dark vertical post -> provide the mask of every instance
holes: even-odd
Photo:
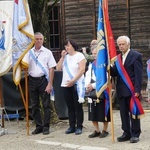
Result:
[[[65,23],[65,0],[62,0],[61,3],[61,13],[62,27],[62,31],[61,29],[62,36],[62,40],[63,42],[66,38],[66,34]]]
[[[93,0],[93,16],[92,14],[93,18],[93,34],[95,40],[97,36],[96,25],[96,4],[95,0]]]
[[[3,110],[4,105],[3,100],[2,87],[2,79],[0,75],[0,100],[1,114],[1,118],[2,122],[1,127],[4,128],[4,108]]]
[[[129,38],[131,39],[131,35],[130,22],[130,0],[126,0],[127,12],[127,33]]]

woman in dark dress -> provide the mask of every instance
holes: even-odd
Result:
[[[93,124],[95,129],[93,133],[88,136],[90,138],[98,137],[102,138],[106,137],[109,133],[107,132],[108,124],[110,121],[110,111],[108,111],[107,120],[106,122],[105,117],[105,100],[101,100],[98,102],[94,99],[88,98],[88,119],[90,122],[91,120]],[[93,67],[92,66],[94,65],[95,61],[89,65],[88,70],[86,73],[85,78],[86,92],[88,92],[94,89],[95,89],[96,85],[95,80],[96,82],[96,79]],[[92,54],[96,60],[97,52],[96,48],[92,50]],[[100,130],[98,122],[103,122],[103,126],[102,130]]]

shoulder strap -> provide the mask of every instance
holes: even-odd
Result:
[[[34,53],[33,55],[33,50],[30,50],[29,53],[32,58],[35,62],[41,69],[44,73],[48,81],[49,81],[49,76],[45,69],[40,62],[36,59]]]
[[[121,55],[120,53],[117,57],[116,66],[119,74],[128,88],[129,88],[130,91],[132,96],[131,95],[130,106],[130,110],[132,114],[132,116],[135,120],[136,115],[139,119],[140,117],[140,116],[144,114],[144,112],[141,104],[139,98],[134,96],[134,87],[129,76],[124,67],[122,64],[121,59]]]
[[[68,74],[71,80],[73,77],[73,76],[70,71],[68,65],[67,61],[67,57],[65,57],[64,64],[65,67]]]

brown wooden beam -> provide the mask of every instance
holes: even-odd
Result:
[[[97,37],[96,24],[96,4],[95,0],[93,0],[93,38],[96,39]]]
[[[131,39],[131,32],[130,25],[131,27],[130,20],[130,0],[126,0],[127,12],[127,33],[129,38]]]
[[[65,21],[65,0],[62,0],[61,3],[61,16],[62,26],[61,30],[62,36],[62,40],[63,42],[66,38],[66,34]],[[62,42],[62,44],[63,44],[63,43]],[[63,48],[63,45],[62,46]]]

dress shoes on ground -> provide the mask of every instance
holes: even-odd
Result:
[[[43,135],[46,135],[50,133],[49,129],[45,128],[47,129],[43,129]]]
[[[80,128],[76,128],[75,133],[77,135],[82,134],[82,129]]]
[[[123,135],[117,138],[117,140],[118,142],[122,142],[130,140],[131,137],[126,135]]]
[[[69,128],[64,132],[67,134],[74,133],[75,132],[75,128],[69,127],[71,128]]]
[[[43,129],[42,131],[42,128],[36,128],[32,133],[33,135],[37,134],[42,133]]]
[[[109,133],[108,132],[103,130],[99,137],[100,138],[106,138],[104,137],[108,136]]]
[[[92,138],[99,137],[101,133],[96,131],[95,131],[87,137]]]
[[[130,139],[130,143],[135,143],[139,142],[139,138],[137,137],[131,137]]]

